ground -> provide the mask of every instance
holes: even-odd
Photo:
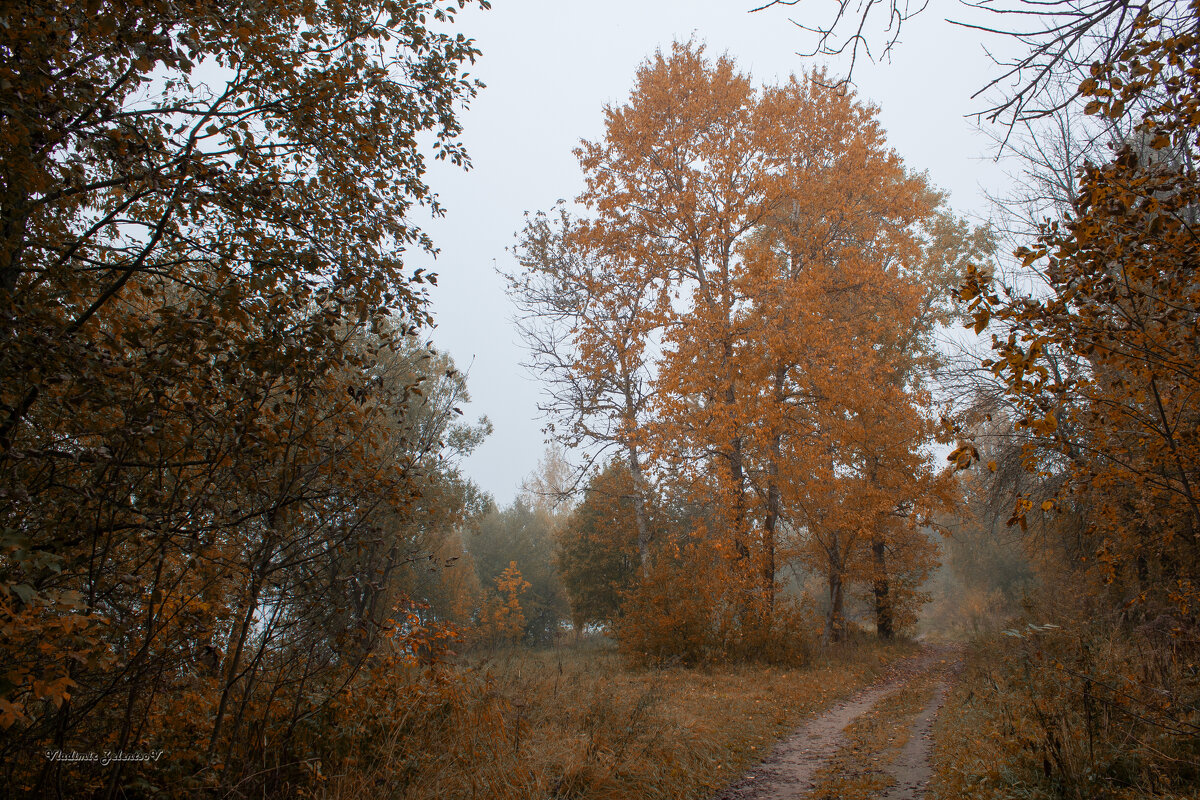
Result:
[[[767,757],[714,800],[777,800],[806,798],[810,800],[916,800],[923,797],[931,775],[932,724],[945,696],[952,673],[958,661],[958,652],[949,648],[926,646],[920,653],[893,664],[879,681],[813,718],[776,744]]]

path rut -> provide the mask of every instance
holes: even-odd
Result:
[[[777,744],[767,758],[713,800],[801,800],[815,787],[815,778],[820,769],[846,741],[845,729],[859,717],[889,695],[903,688],[914,678],[945,664],[948,654],[944,649],[930,647],[916,656],[896,663],[889,677],[803,724],[791,735]],[[933,723],[949,686],[944,678],[939,682],[931,700],[912,723],[909,739],[888,768],[895,782],[889,789],[877,795],[878,800],[920,800],[929,781]]]

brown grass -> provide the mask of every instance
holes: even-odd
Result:
[[[437,681],[413,675],[400,676],[388,710],[371,709],[379,723],[364,728],[363,752],[354,770],[329,778],[324,795],[330,798],[542,798],[634,798],[682,800],[710,797],[764,756],[774,740],[789,732],[804,718],[822,710],[870,682],[885,664],[911,651],[911,646],[880,647],[868,644],[824,655],[805,668],[745,665],[708,668],[630,669],[611,647],[593,642],[538,651],[506,650],[444,673]]]
[[[1193,655],[1124,631],[1107,619],[1060,619],[1061,626],[1025,625],[973,644],[962,679],[949,694],[935,726],[934,774],[929,796],[943,800],[967,797],[989,800],[1016,798],[1061,798],[1065,800],[1200,799],[1200,680]]]

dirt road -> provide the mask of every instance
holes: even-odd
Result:
[[[948,688],[949,672],[957,658],[957,651],[929,646],[920,653],[893,665],[883,680],[802,725],[793,734],[777,744],[767,758],[713,800],[788,800],[839,795],[831,784],[842,786],[857,779],[866,796],[883,800],[920,800],[929,781],[933,723]]]

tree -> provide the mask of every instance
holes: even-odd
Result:
[[[641,67],[628,105],[606,108],[606,130],[603,142],[585,142],[577,152],[588,185],[580,200],[595,210],[598,219],[580,236],[599,252],[623,263],[634,273],[653,277],[630,280],[667,286],[674,295],[689,294],[690,313],[668,319],[666,350],[655,382],[659,417],[674,418],[675,428],[658,436],[660,452],[675,448],[682,430],[715,428],[697,436],[714,456],[729,536],[740,559],[750,555],[743,429],[732,414],[739,401],[735,370],[737,286],[735,245],[765,219],[773,204],[768,192],[767,130],[756,117],[754,88],[727,57],[710,64],[700,48],[676,43],[669,57],[660,53]],[[728,412],[719,419],[710,412],[721,409]]]
[[[575,488],[573,479],[576,470],[569,460],[565,451],[559,447],[552,445],[545,450],[534,471],[521,482],[521,493],[530,498],[536,510],[554,516],[560,516],[570,512]]]
[[[389,354],[404,350],[403,335],[425,323],[421,271],[410,274],[405,250],[432,251],[432,244],[407,218],[415,203],[441,211],[424,178],[423,133],[433,134],[433,154],[465,165],[456,113],[476,87],[460,69],[477,55],[470,39],[427,30],[426,20],[453,18],[458,3],[387,2],[168,5],[25,3],[0,26],[0,107],[0,508],[4,532],[0,708],[6,784],[27,792],[116,795],[127,782],[171,780],[188,790],[217,785],[264,793],[274,784],[295,784],[314,743],[300,722],[326,711],[389,629],[403,547],[387,534],[417,510],[436,446],[398,420],[421,389],[389,382]],[[123,762],[88,771],[42,758],[44,750],[65,744],[99,751],[158,741],[176,753],[175,772],[165,777]]]
[[[476,567],[481,585],[491,585],[510,563],[514,563],[530,586],[522,604],[525,622],[524,637],[530,644],[547,644],[559,633],[561,622],[569,617],[569,609],[554,562],[554,520],[546,512],[539,512],[527,498],[519,496],[510,507],[500,509],[493,506],[479,518],[467,545]]]
[[[1081,513],[1096,573],[1119,592],[1117,600],[1152,611],[1161,608],[1194,620],[1200,515],[1197,491],[1195,384],[1197,297],[1195,285],[1197,182],[1194,164],[1198,143],[1192,119],[1197,109],[1197,79],[1188,66],[1200,50],[1194,33],[1178,35],[1174,22],[1140,14],[1134,40],[1112,64],[1097,64],[1079,89],[1090,100],[1086,112],[1116,118],[1136,103],[1146,108],[1131,140],[1124,142],[1109,163],[1088,165],[1081,171],[1079,193],[1068,216],[1045,226],[1034,245],[1017,252],[1027,265],[1044,260],[1049,291],[1040,296],[998,289],[985,271],[972,271],[960,294],[972,310],[977,331],[997,322],[1007,335],[993,335],[994,358],[983,362],[998,376],[1022,414],[1017,425],[1049,445],[1042,456],[1026,455],[1029,470],[1060,470],[1066,477],[1057,496],[1041,500],[1040,509]],[[1066,373],[1048,355],[1058,349],[1073,354],[1081,368]],[[1023,496],[1011,521],[1023,525],[1035,502]],[[963,463],[971,461],[970,444],[960,447]]]
[[[520,640],[526,633],[526,620],[520,602],[520,597],[530,587],[530,583],[523,578],[516,562],[512,560],[495,579],[495,593],[488,598],[480,612],[480,623],[487,636],[494,642],[501,640],[514,642]]]
[[[660,298],[645,322],[659,351],[652,384],[654,416],[645,427],[654,465],[674,482],[665,491],[711,498],[706,544],[671,551],[699,554],[705,570],[720,562],[734,625],[769,636],[775,613],[779,537],[785,528],[799,535],[825,529],[834,537],[826,551],[835,618],[840,612],[842,582],[863,578],[848,568],[846,559],[862,560],[859,532],[877,529],[882,516],[927,505],[933,483],[926,474],[853,517],[840,516],[832,528],[833,504],[846,504],[850,479],[866,471],[868,440],[852,426],[874,418],[892,421],[910,437],[895,437],[897,471],[922,460],[918,451],[931,432],[917,375],[928,363],[927,337],[944,312],[921,280],[963,260],[963,248],[932,244],[940,197],[887,150],[872,109],[828,87],[820,72],[757,91],[727,57],[709,61],[701,47],[678,44],[643,64],[628,104],[607,108],[605,138],[577,150],[588,186],[580,199],[594,214],[577,224],[576,241],[610,266],[608,287],[652,287]],[[898,403],[909,413],[880,413]]]
[[[531,355],[530,366],[546,384],[548,400],[539,407],[554,419],[546,429],[567,447],[587,447],[593,465],[612,447],[622,451],[634,483],[633,512],[638,531],[638,550],[643,570],[649,565],[651,540],[646,507],[650,490],[645,471],[644,428],[649,412],[649,368],[645,354],[663,299],[652,276],[639,275],[621,262],[600,254],[587,242],[586,229],[581,231],[561,204],[553,217],[539,211],[527,224],[514,251],[524,271],[506,276],[509,293],[520,309],[519,328]]]
[[[610,625],[621,616],[624,599],[637,583],[640,561],[638,549],[639,531],[635,515],[631,512],[635,502],[634,482],[622,459],[612,459],[590,478],[583,499],[559,529],[556,536],[555,564],[570,601],[572,619],[578,631],[589,625]]]

